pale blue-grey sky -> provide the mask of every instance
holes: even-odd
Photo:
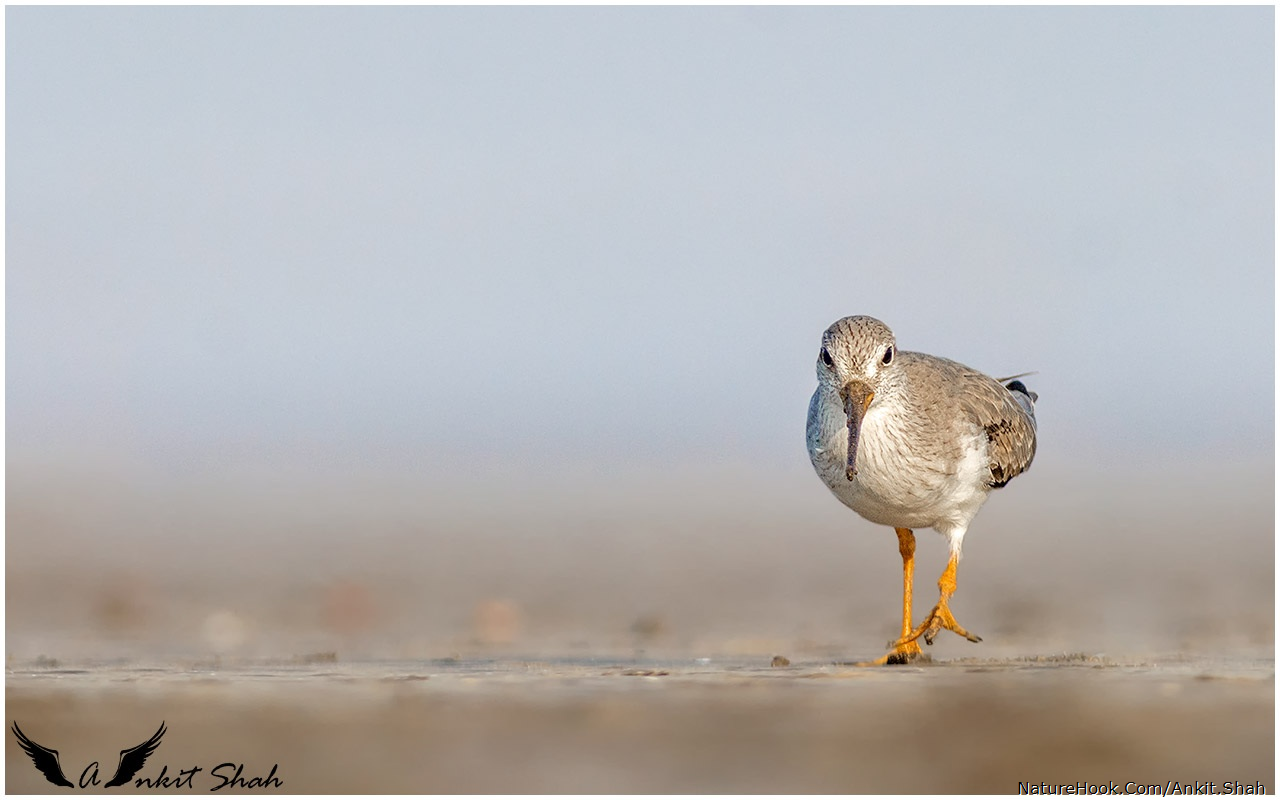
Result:
[[[303,470],[347,462],[448,469],[504,460],[517,469],[708,460],[807,467],[802,431],[821,331],[840,315],[870,313],[894,328],[901,347],[946,355],[998,376],[1037,369],[1042,461],[1270,457],[1274,441],[1274,9],[1267,7],[1207,8],[173,8],[7,8],[7,435],[11,470],[31,459],[109,458],[160,472],[257,467]]]

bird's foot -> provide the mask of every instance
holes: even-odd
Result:
[[[917,641],[913,640],[899,645],[894,643],[890,643],[891,651],[877,659],[865,662],[858,662],[857,666],[903,665],[921,661],[931,661],[930,657],[923,653],[922,649]]]
[[[896,650],[910,643],[916,643],[918,648],[918,639],[923,638],[926,644],[932,645],[935,638],[942,629],[949,630],[975,643],[982,641],[981,637],[971,633],[958,624],[949,609],[946,601],[942,599],[925,618],[921,625],[906,636],[891,644]]]

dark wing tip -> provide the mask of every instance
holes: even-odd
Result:
[[[1028,397],[1033,403],[1038,400],[1038,394],[1029,390],[1027,386],[1020,380],[1013,380],[1005,384],[1005,388],[1012,392],[1020,393]]]

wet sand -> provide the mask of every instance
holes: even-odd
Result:
[[[187,790],[209,792],[218,764],[242,764],[241,781],[271,777],[287,792],[1017,792],[1020,784],[1262,784],[1274,792],[1274,531],[1272,470],[1218,470],[1213,484],[1190,491],[1169,474],[1129,473],[1128,483],[1040,467],[988,503],[968,537],[953,609],[962,624],[985,637],[978,645],[945,634],[930,649],[933,663],[871,670],[840,663],[877,656],[899,621],[900,569],[894,537],[840,508],[803,472],[764,479],[678,474],[630,482],[626,489],[568,479],[507,490],[502,501],[443,479],[347,481],[338,486],[40,481],[10,468],[7,524],[6,714],[35,741],[57,749],[72,781],[94,760],[105,782],[122,748],[143,742],[165,721],[164,741],[138,778],[174,780],[194,766]],[[946,549],[932,532],[920,532],[916,591],[921,615],[931,600]],[[45,782],[8,734],[5,788],[11,792],[68,791]]]
[[[59,749],[68,773],[100,758],[103,781],[112,771],[117,750],[144,740],[164,721],[169,731],[141,778],[175,777],[197,765],[188,788],[205,792],[235,775],[233,764],[243,764],[242,781],[272,777],[288,792],[697,792],[701,793],[1016,792],[1020,783],[1161,784],[1215,781],[1274,787],[1274,672],[1272,659],[1124,661],[1074,655],[1025,660],[974,659],[890,669],[863,669],[806,660],[775,668],[761,658],[725,660],[604,659],[395,662],[357,664],[136,667],[103,665],[9,671],[7,711],[34,740]],[[11,741],[7,754],[7,790],[26,793],[52,790]]]

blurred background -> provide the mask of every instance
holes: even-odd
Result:
[[[783,653],[820,658],[874,657],[899,620],[900,565],[894,536],[840,506],[811,472],[802,435],[821,331],[844,314],[872,314],[893,327],[901,347],[948,356],[999,377],[1035,369],[1040,445],[1034,468],[991,499],[970,530],[953,610],[985,643],[939,639],[936,654],[1272,650],[1274,621],[1274,11],[1270,8],[15,8],[6,11],[6,628],[9,662],[89,658],[438,658],[479,653]],[[922,531],[916,593],[926,608],[946,548]]]

